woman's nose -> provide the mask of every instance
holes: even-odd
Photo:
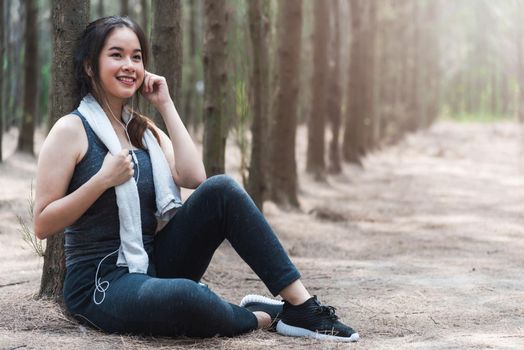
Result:
[[[123,64],[122,69],[126,71],[135,71],[135,68],[133,62],[131,58],[127,58]]]

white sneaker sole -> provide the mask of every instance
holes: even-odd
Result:
[[[249,294],[251,295],[246,295],[241,301],[239,305],[240,307],[244,307],[246,305],[250,303],[262,303],[272,305],[283,305],[283,302],[278,300],[273,299],[259,295],[253,294]]]
[[[281,319],[277,325],[276,329],[278,333],[283,335],[297,337],[308,337],[320,340],[328,340],[340,342],[355,342],[359,340],[359,336],[357,332],[348,337],[341,337],[327,334],[323,334],[302,328],[292,326],[285,324]]]

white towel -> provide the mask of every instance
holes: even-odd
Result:
[[[147,273],[148,265],[148,256],[143,247],[139,196],[137,186],[133,177],[124,183],[115,187],[116,196],[119,212],[121,245],[117,262],[117,266],[127,266],[130,273]],[[151,131],[147,128],[143,137],[143,142],[150,155],[156,199],[157,212],[155,214],[159,222],[158,228],[163,227],[174,215],[176,211],[182,204],[179,187],[175,183],[163,151]],[[113,155],[119,153],[122,149],[117,136],[106,114],[93,96],[89,93],[81,101],[78,110],[85,118],[95,133]],[[126,124],[131,117],[128,108],[123,108],[123,118]]]

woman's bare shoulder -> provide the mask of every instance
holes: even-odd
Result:
[[[77,160],[81,159],[87,148],[87,139],[81,119],[77,116],[73,114],[68,114],[58,119],[53,126],[48,134],[44,143],[44,148],[50,148],[55,151],[61,149],[64,151],[62,147],[67,148]]]
[[[83,126],[81,119],[77,115],[73,114],[68,114],[63,116],[56,121],[52,127],[51,131],[56,130],[54,131],[61,132],[82,132]]]

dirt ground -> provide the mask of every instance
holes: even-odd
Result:
[[[359,331],[362,340],[355,344],[340,344],[285,337],[261,331],[238,337],[197,340],[108,335],[84,327],[69,319],[54,304],[33,298],[39,286],[42,262],[21,239],[16,213],[27,218],[27,201],[36,166],[33,158],[17,154],[10,156],[0,169],[0,349],[200,349],[211,348],[234,349],[259,348],[402,349],[520,349],[524,348],[524,205],[524,139],[518,125],[510,122],[493,124],[462,124],[441,122],[429,130],[411,135],[398,145],[371,154],[364,160],[364,169],[345,165],[344,175],[329,178],[327,183],[315,183],[304,174],[305,133],[302,128],[299,133],[300,197],[301,211],[285,212],[266,202],[267,216],[293,260],[302,272],[305,285],[324,302],[336,307],[341,318]],[[270,295],[263,285],[228,245],[224,243],[216,254],[204,279],[212,289],[230,301],[239,302],[244,294],[254,292]],[[16,135],[13,131],[5,140],[8,153],[12,152]],[[234,164],[238,155],[232,151],[227,172],[237,174]]]

